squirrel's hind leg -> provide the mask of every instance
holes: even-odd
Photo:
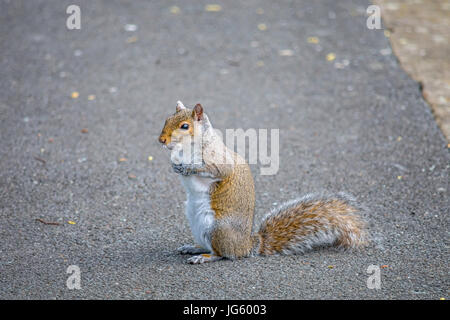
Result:
[[[201,254],[192,257],[187,260],[188,263],[193,264],[200,264],[208,262],[212,262],[217,261],[222,259],[224,258],[213,254]]]
[[[177,249],[177,252],[181,254],[196,254],[209,253],[210,251],[202,247],[195,245],[183,245]]]

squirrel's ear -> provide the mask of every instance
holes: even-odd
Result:
[[[176,112],[178,112],[184,109],[186,109],[186,108],[181,101],[177,101]]]
[[[194,108],[192,113],[192,117],[193,117],[195,121],[199,121],[203,119],[203,106],[202,108],[201,104],[196,104]]]

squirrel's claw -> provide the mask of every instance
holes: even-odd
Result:
[[[177,252],[181,254],[196,254],[207,253],[210,252],[206,249],[198,246],[190,245],[183,245],[177,249]]]
[[[197,174],[197,170],[195,166],[190,165],[178,164],[172,164],[172,167],[174,171],[175,172],[182,175],[187,176],[194,174]]]
[[[222,259],[222,257],[214,255],[215,254],[201,254],[192,257],[187,260],[188,263],[191,264],[200,264],[208,262],[213,262]]]

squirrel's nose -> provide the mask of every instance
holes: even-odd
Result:
[[[162,136],[159,137],[159,142],[163,144],[166,142],[166,138],[165,138]]]

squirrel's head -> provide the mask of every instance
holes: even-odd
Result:
[[[175,113],[167,118],[159,138],[159,142],[170,149],[177,143],[181,142],[184,139],[194,137],[195,131],[199,124],[201,124],[207,120],[206,116],[203,112],[203,107],[197,103],[193,109],[189,109],[184,106],[181,101],[178,100]]]

